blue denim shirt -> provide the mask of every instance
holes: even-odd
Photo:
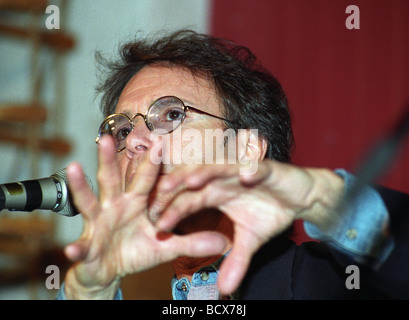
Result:
[[[332,229],[323,232],[314,225],[308,222],[304,222],[304,226],[305,230],[310,237],[319,240],[325,241],[330,246],[346,254],[359,263],[366,263],[370,262],[375,268],[381,265],[387,258],[394,248],[394,244],[393,239],[386,234],[382,229],[389,218],[388,211],[382,199],[376,190],[372,187],[366,186],[359,196],[350,204],[342,215],[342,220]],[[210,265],[199,269],[193,276],[191,282],[186,278],[177,279],[175,276],[171,281],[172,293],[173,299],[178,300],[200,299],[203,300],[216,300],[220,298],[217,288],[218,270],[223,258]],[[345,192],[349,191],[354,183],[355,177],[344,170],[338,168],[335,172],[344,178],[345,182]],[[66,299],[64,292],[64,283],[57,296],[57,299]],[[119,289],[114,299],[122,299],[122,293]],[[235,299],[234,295],[229,298]]]
[[[65,294],[65,282],[63,282],[61,287],[58,292],[56,298],[56,300],[67,300],[67,298]],[[123,300],[123,297],[121,289],[118,289],[114,298],[114,300]]]
[[[388,257],[394,248],[394,242],[392,237],[388,235],[386,229],[389,219],[388,211],[379,193],[373,188],[369,186],[365,186],[361,192],[349,203],[343,208],[342,216],[342,220],[331,229],[324,231],[320,230],[314,225],[308,222],[304,222],[304,228],[307,234],[312,238],[323,241],[335,249],[347,255],[358,263],[365,264],[376,270]],[[344,170],[338,169],[334,171],[345,179],[345,195],[351,190],[356,178]]]
[[[173,277],[171,281],[172,292],[172,296],[174,300],[219,300],[220,296],[219,292],[217,288],[217,281],[219,272],[219,268],[225,256],[223,256],[215,262],[205,267],[201,268],[193,274],[191,281],[184,277],[180,279]],[[229,297],[234,300],[235,296],[233,295]]]

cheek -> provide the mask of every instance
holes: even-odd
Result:
[[[211,130],[212,129],[204,130],[191,129],[175,133],[164,140],[163,149],[163,158],[162,160],[164,164],[206,164],[227,163],[227,160],[230,154],[225,144],[225,137],[222,133]],[[235,154],[235,148],[233,148],[233,153]]]
[[[162,136],[161,144],[161,149],[162,163],[166,165],[172,165],[179,164],[183,163],[181,155],[182,155],[182,151],[184,147],[184,143],[182,140],[182,136],[181,131],[176,131],[169,135]]]

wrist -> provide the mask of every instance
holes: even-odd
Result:
[[[111,300],[118,297],[118,292],[120,285],[120,278],[115,279],[109,283],[105,284],[84,285],[79,279],[75,269],[73,268],[68,270],[65,281],[64,293],[66,298],[69,300]]]
[[[344,195],[345,186],[344,179],[333,171],[325,169],[309,169],[309,172],[313,178],[314,183],[310,193],[308,205],[306,209],[302,210],[298,218],[305,220],[317,226],[321,230],[326,230],[330,228],[339,221],[339,216],[335,209]]]

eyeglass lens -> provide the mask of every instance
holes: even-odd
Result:
[[[165,97],[157,100],[152,104],[148,110],[145,121],[147,126],[152,132],[154,129],[157,134],[164,134],[169,133],[176,129],[182,122],[185,116],[185,107],[182,101],[175,97]],[[111,135],[114,139],[118,151],[124,149],[126,137],[130,134],[133,129],[134,123],[141,114],[136,114],[131,120],[126,114],[114,114],[107,118],[102,124],[100,128],[99,134],[101,137],[106,134]]]

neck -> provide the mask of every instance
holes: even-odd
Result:
[[[215,256],[199,258],[186,257],[186,256],[175,259],[172,263],[173,269],[174,267],[175,274],[178,279],[185,277],[190,280],[195,272],[199,269],[217,261],[222,255]],[[233,232],[233,225],[231,221],[228,217],[224,215],[219,212],[218,214],[219,216],[218,223],[214,225],[210,231],[215,231],[225,236],[227,244],[225,251],[222,253],[224,254],[230,250],[232,246]],[[201,227],[201,231],[204,231]],[[213,212],[211,215],[215,213]]]

